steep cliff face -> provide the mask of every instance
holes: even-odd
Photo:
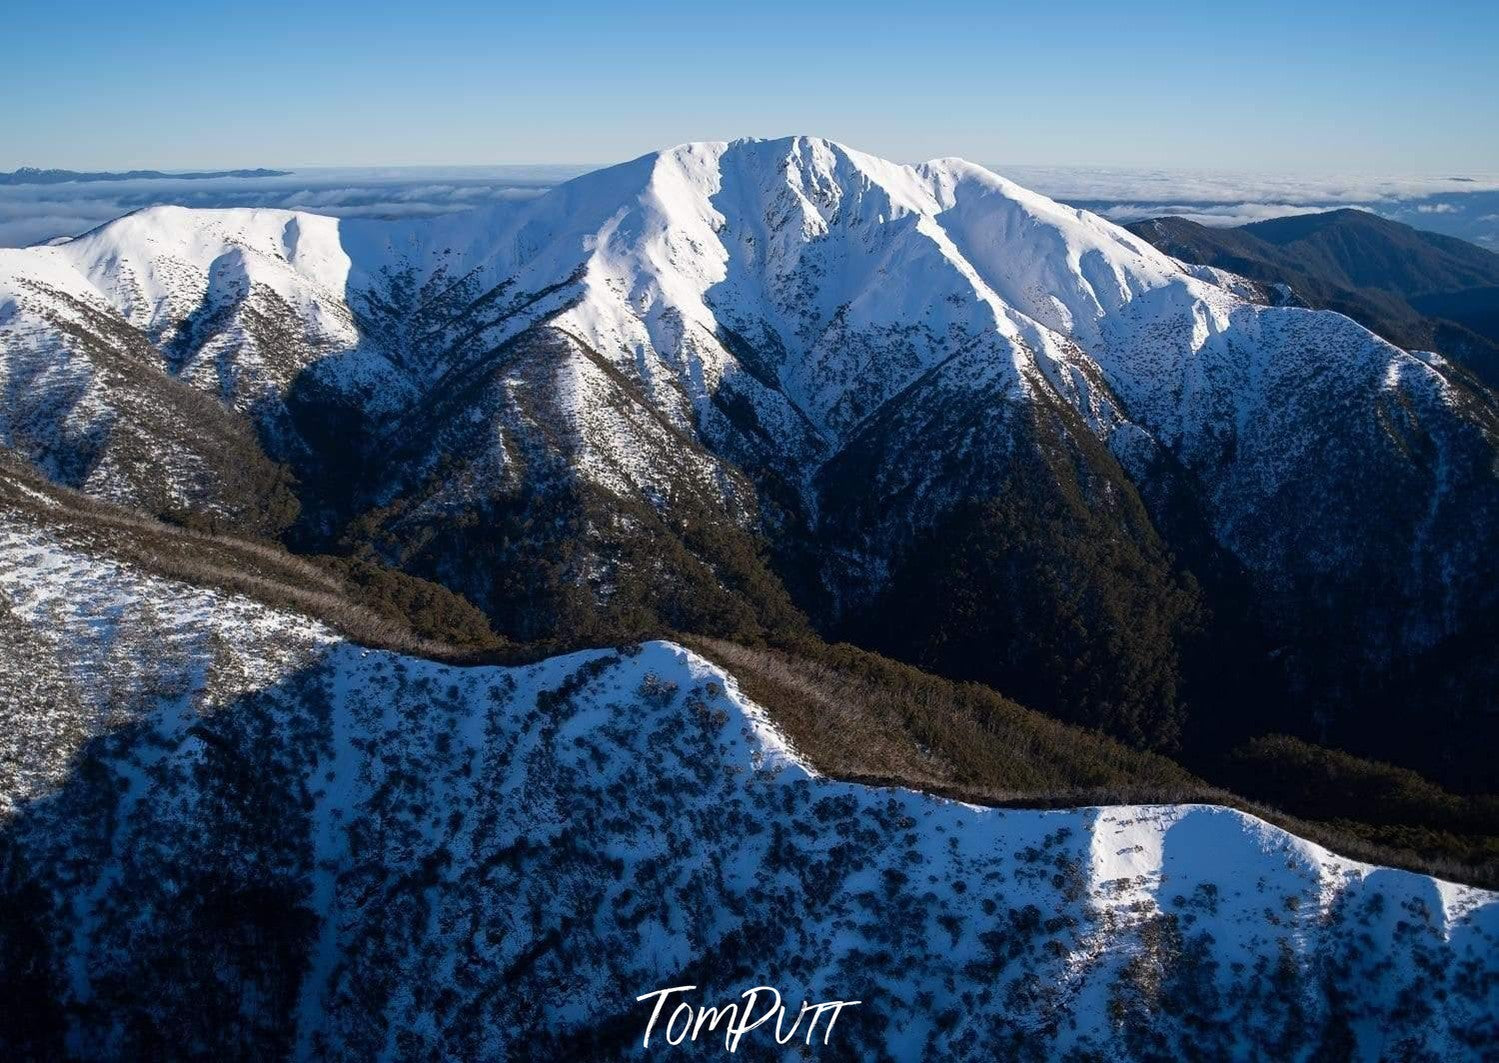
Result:
[[[729,675],[672,643],[567,655],[524,667],[455,667],[350,644],[320,623],[234,595],[149,575],[32,512],[10,508],[0,520],[0,640],[28,648],[28,665],[0,676],[0,702],[28,739],[3,746],[3,950],[6,978],[33,1007],[6,1010],[2,1039],[37,1055],[61,1045],[90,1057],[179,1052],[350,1059],[381,1055],[612,1057],[636,1053],[650,1014],[638,995],[694,984],[693,1003],[725,1003],[755,985],[774,985],[789,1001],[862,1000],[839,1017],[830,1050],[858,1058],[1209,1055],[1466,1057],[1499,1038],[1499,898],[1482,891],[1350,862],[1239,812],[1207,806],[1110,807],[1051,812],[986,810],[903,790],[869,788],[819,777]],[[756,1058],[778,1052],[768,1025],[746,1034],[739,1051]]]

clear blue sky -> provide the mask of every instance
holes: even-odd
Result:
[[[1193,3],[1046,0],[1034,3],[802,2],[558,4],[326,2],[322,3],[8,0],[0,16],[0,169],[29,165],[87,168],[609,162],[687,140],[812,133],[904,161],[953,154],[989,162],[1406,172],[1499,170],[1499,2]]]

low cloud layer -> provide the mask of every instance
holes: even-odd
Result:
[[[1499,226],[1494,209],[1499,206],[1499,174],[1419,176],[1288,175],[1185,171],[1017,166],[995,169],[1021,184],[1059,200],[1094,211],[1121,223],[1166,215],[1183,216],[1203,224],[1228,227],[1284,216],[1343,208],[1365,209],[1418,228],[1441,232],[1492,247],[1499,246]]]
[[[139,180],[105,184],[70,182],[61,184],[0,186],[0,246],[23,246],[62,236],[73,236],[141,207],[164,204],[194,207],[270,207],[301,210],[343,217],[399,217],[443,214],[540,194],[552,185],[579,172],[577,167],[522,167],[437,169],[332,169],[299,171],[286,177],[195,180]]]
[[[535,195],[581,171],[577,166],[473,168],[313,169],[278,178],[130,181],[106,184],[73,183],[39,186],[0,186],[0,246],[20,246],[78,234],[137,208],[166,203],[199,207],[261,206],[303,210],[343,217],[394,217],[439,215]],[[1499,175],[1459,175],[1428,177],[1296,176],[1160,170],[997,166],[999,172],[1034,190],[1121,222],[1172,214],[1210,225],[1228,226],[1342,207],[1368,209],[1399,221],[1499,248]]]
[[[1327,208],[1323,206],[1275,203],[1242,202],[1210,205],[1177,203],[1127,203],[1093,207],[1095,211],[1116,222],[1124,223],[1166,215],[1180,216],[1204,225],[1226,227],[1300,214],[1313,213]]]
[[[995,168],[1003,174],[1039,190],[1045,185],[1051,194],[1073,199],[1155,201],[1226,202],[1231,200],[1319,205],[1333,203],[1346,205],[1425,199],[1429,197],[1499,191],[1499,175],[1447,176],[1335,176],[1259,174],[1226,172],[1020,166]]]

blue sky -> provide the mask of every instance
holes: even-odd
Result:
[[[1499,4],[1488,2],[1249,3],[941,3],[572,3],[550,7],[485,3],[327,3],[45,2],[8,0],[0,23],[0,170],[29,165],[77,168],[605,163],[685,140],[814,133],[904,161],[955,154],[986,162],[1397,173],[1499,172]]]

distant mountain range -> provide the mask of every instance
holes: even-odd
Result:
[[[151,170],[109,171],[79,171],[49,168],[23,167],[8,173],[0,173],[0,185],[56,184],[70,182],[112,182],[149,179],[200,180],[220,178],[261,178],[287,176],[292,172],[262,168],[213,171],[175,172]]]
[[[1258,222],[1235,228],[1213,228],[1175,216],[1136,222],[1126,228],[1182,261],[1221,268],[1265,284],[1289,289],[1291,295],[1271,293],[1271,298],[1288,299],[1301,305],[1344,313],[1404,348],[1436,351],[1469,368],[1490,386],[1499,385],[1499,255],[1451,236],[1427,232],[1360,210],[1345,209]]]

